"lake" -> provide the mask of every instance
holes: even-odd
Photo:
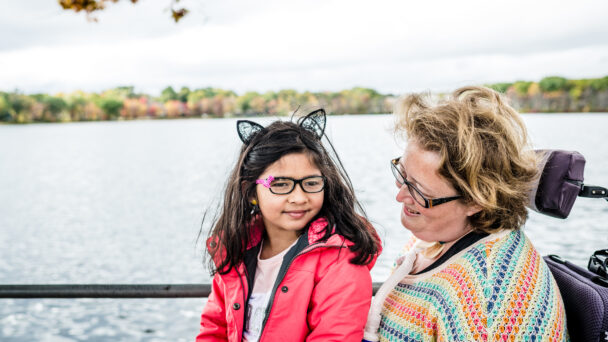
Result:
[[[115,283],[208,283],[210,279],[202,258],[201,244],[197,240],[204,211],[218,200],[226,175],[235,162],[240,144],[235,127],[235,118],[14,125],[0,125],[0,284]],[[192,341],[197,332],[204,299],[0,299],[0,341]],[[326,131],[350,175],[358,196],[384,242],[384,251],[372,273],[374,281],[379,282],[387,278],[394,258],[410,234],[399,223],[400,206],[395,200],[396,191],[388,160],[400,155],[405,143],[391,134],[392,117],[388,115],[329,116]],[[524,229],[542,255],[557,254],[584,267],[593,250],[608,248],[608,205],[607,201],[579,198],[569,218],[562,220],[532,213]],[[580,151],[586,157],[585,183],[608,186],[608,144],[604,143],[608,124],[608,114],[528,114],[523,116],[535,147]],[[266,124],[272,119],[264,118],[255,121]]]

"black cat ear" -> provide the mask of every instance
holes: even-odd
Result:
[[[254,135],[264,129],[264,127],[257,123],[247,120],[237,120],[237,130],[239,137],[244,144],[249,144]]]
[[[322,136],[323,136],[326,124],[326,114],[324,109],[319,109],[310,113],[304,117],[300,119],[299,125],[304,128],[316,134],[320,140]]]

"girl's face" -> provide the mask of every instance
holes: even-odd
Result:
[[[288,194],[274,194],[262,184],[256,184],[257,199],[267,234],[272,236],[274,234],[298,236],[298,232],[306,226],[319,212],[323,206],[324,190],[316,193],[307,193],[302,190],[301,184],[296,184],[294,189]],[[284,156],[266,168],[259,178],[266,179],[270,176],[275,178],[282,177],[289,177],[295,179],[301,179],[305,177],[323,175],[307,154],[303,153],[293,153]]]
[[[468,218],[480,210],[476,206],[464,204],[461,200],[455,200],[429,208],[422,206],[411,196],[407,185],[399,186],[399,190],[396,200],[403,204],[401,214],[401,221],[404,227],[409,230],[418,238],[428,242],[439,241],[449,242],[458,239],[471,229]],[[399,168],[408,181],[412,183],[426,198],[430,199],[455,196],[459,195],[450,183],[438,173],[440,162],[440,157],[438,153],[424,150],[414,141],[410,140],[405,151],[400,160]]]

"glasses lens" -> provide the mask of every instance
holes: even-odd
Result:
[[[399,187],[405,184],[407,185],[409,193],[414,199],[417,203],[426,208],[426,201],[424,196],[411,184],[404,179],[404,176],[401,170],[399,170],[398,163],[398,159],[394,159],[391,163],[392,168],[391,169]]]
[[[393,163],[391,163],[392,167],[391,168],[393,174],[396,180],[399,185],[403,185],[404,183],[404,179],[399,170],[398,171],[398,166]]]
[[[420,192],[416,189],[412,185],[408,183],[408,189],[411,195],[417,203],[421,205],[422,207],[426,207],[425,199]]]
[[[291,192],[294,187],[294,181],[290,179],[276,179],[271,183],[270,188],[271,192],[277,194],[286,194],[290,192]]]
[[[301,184],[304,191],[307,192],[311,193],[320,192],[324,187],[324,178],[321,176],[312,176],[314,177],[310,177],[303,179]]]

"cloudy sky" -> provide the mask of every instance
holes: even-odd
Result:
[[[137,91],[157,94],[168,85],[178,88],[220,87],[241,92],[252,90],[260,92],[290,88],[309,91],[338,90],[359,86],[374,88],[384,93],[400,93],[425,90],[444,91],[464,85],[521,80],[539,80],[544,76],[558,75],[570,78],[590,78],[608,76],[608,1],[574,1],[538,0],[483,1],[337,0],[263,0],[181,0],[192,12],[176,25],[167,10],[171,0],[141,0],[136,6],[124,0],[95,15],[99,22],[88,22],[83,14],[62,11],[55,0],[1,0],[0,6],[0,91],[44,92],[97,91],[123,85],[134,85]]]

